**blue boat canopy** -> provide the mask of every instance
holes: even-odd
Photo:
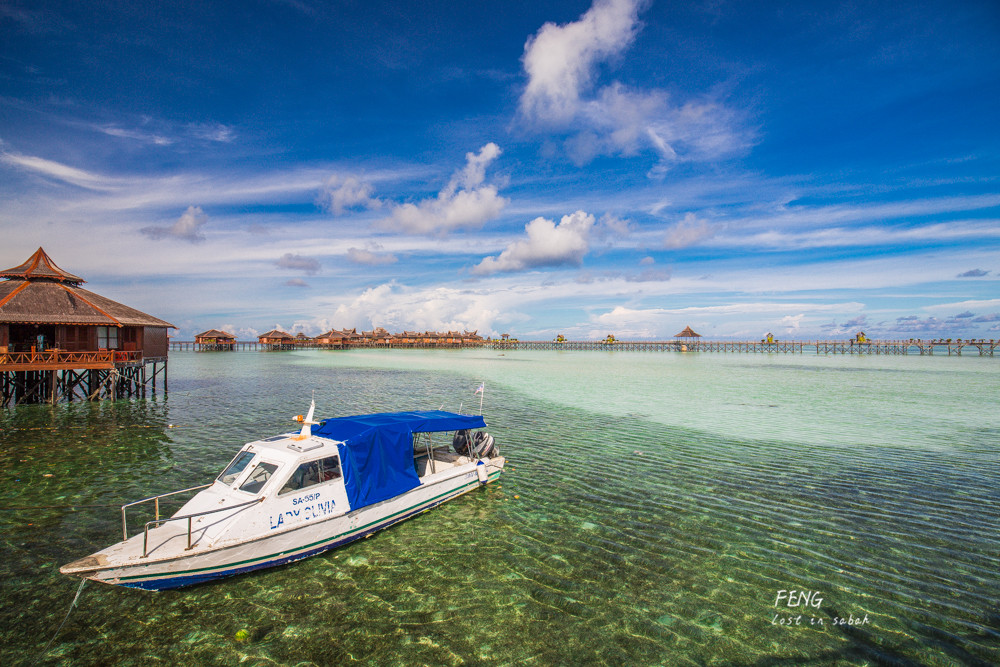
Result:
[[[312,435],[342,442],[338,446],[348,499],[352,510],[392,498],[419,485],[413,459],[413,433],[468,430],[486,427],[482,416],[471,416],[437,410],[412,412],[380,413],[328,419],[312,429]]]

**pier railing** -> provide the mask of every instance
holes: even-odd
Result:
[[[965,340],[960,339],[856,340],[824,340],[802,341],[798,340],[744,341],[674,339],[658,341],[631,341],[627,340],[577,341],[567,340],[525,341],[509,340],[487,340],[473,344],[396,344],[327,346],[313,345],[296,345],[293,349],[317,349],[336,350],[368,347],[442,349],[449,348],[483,348],[497,350],[555,350],[712,352],[739,353],[849,354],[864,355],[957,355],[970,354],[974,348],[978,356],[993,357],[1000,346],[1000,340],[973,339]],[[237,351],[268,350],[269,346],[253,341],[238,342],[228,350]],[[191,341],[170,341],[170,349],[177,351],[207,349]]]
[[[897,340],[832,340],[798,341],[794,340],[752,341],[722,341],[679,339],[660,341],[629,341],[625,340],[603,341],[526,341],[500,340],[488,341],[485,346],[497,350],[550,350],[649,351],[752,353],[833,354],[878,355],[926,355],[943,354],[960,356],[974,348],[979,356],[993,356],[1000,344],[1000,340],[919,339]]]
[[[0,371],[62,370],[71,369],[107,369],[120,365],[141,362],[144,354],[140,351],[130,351],[108,350],[73,352],[56,349],[42,351],[12,352],[0,353]]]

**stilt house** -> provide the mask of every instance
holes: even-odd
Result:
[[[162,369],[165,389],[168,348],[168,329],[176,328],[170,323],[82,288],[84,279],[59,268],[40,247],[33,255],[20,265],[0,271],[0,405],[79,398],[120,397],[145,394],[147,385],[146,365],[153,364],[152,387],[155,392],[155,378]]]

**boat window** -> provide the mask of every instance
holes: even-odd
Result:
[[[251,473],[245,482],[240,486],[239,490],[251,493],[255,493],[259,492],[277,469],[279,465],[265,462],[261,462],[257,466]]]
[[[322,459],[306,462],[299,465],[279,492],[279,495],[303,489],[318,484],[339,478],[341,474],[338,456],[333,456]]]
[[[244,470],[254,457],[255,453],[251,451],[242,451],[237,456],[225,470],[219,475],[218,480],[227,485],[232,485],[240,474]]]

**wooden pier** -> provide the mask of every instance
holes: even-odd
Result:
[[[72,352],[50,350],[43,352],[10,352],[0,354],[0,407],[31,403],[55,403],[61,401],[145,398],[149,395],[156,395],[157,379],[161,379],[162,391],[167,392],[167,357],[144,357],[142,353],[110,350],[91,352]]]
[[[202,352],[225,351],[283,351],[308,349],[321,350],[376,349],[458,349],[483,347],[486,341],[481,341],[474,344],[457,342],[447,342],[437,341],[430,343],[424,343],[417,341],[377,341],[350,343],[334,343],[328,344],[312,342],[276,345],[259,341],[235,341],[223,347],[213,344],[205,344],[194,341],[175,341],[171,340],[168,347],[172,351],[195,351]]]
[[[864,342],[853,340],[799,341],[717,341],[672,339],[663,341],[628,341],[622,340],[606,341],[542,341],[490,340],[485,343],[485,347],[498,350],[590,350],[601,351],[678,352],[697,352],[850,355],[949,355],[961,356],[975,350],[978,356],[992,357],[1000,344],[999,340],[919,340],[868,340]]]
[[[1000,344],[1000,340],[920,340],[870,340],[859,342],[853,339],[817,341],[718,341],[694,340],[632,341],[621,340],[607,341],[523,341],[511,339],[483,340],[479,345],[397,343],[357,344],[348,346],[308,344],[298,344],[293,348],[286,347],[281,349],[319,349],[336,350],[365,348],[398,349],[445,349],[479,347],[495,350],[549,350],[667,352],[698,352],[845,355],[938,355],[957,356],[970,355],[975,351],[976,356],[993,357]],[[170,349],[178,351],[211,351],[219,348],[190,341],[169,341]],[[236,341],[225,349],[245,351],[270,350],[275,348],[258,341]]]

